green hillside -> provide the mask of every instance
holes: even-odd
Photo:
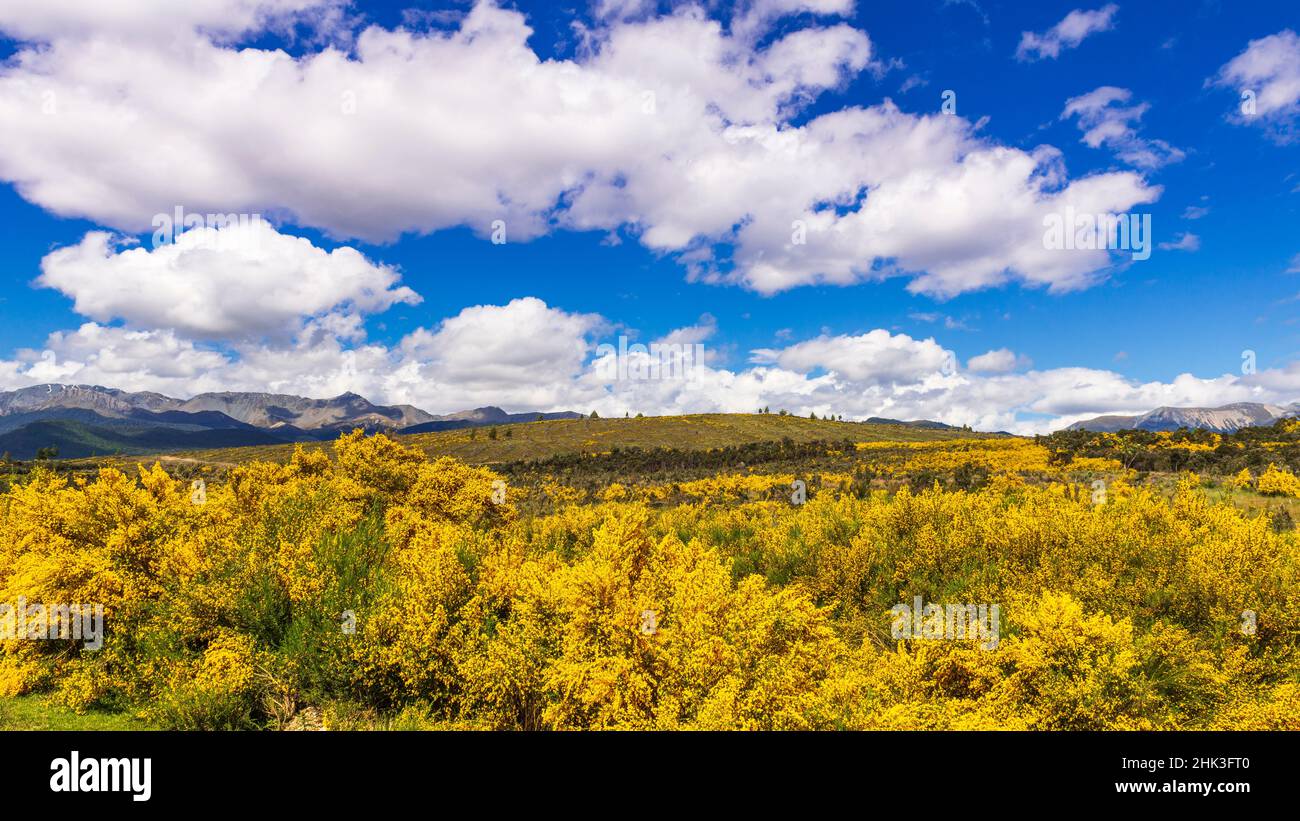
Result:
[[[222,447],[252,441],[275,441],[272,435],[253,429],[229,429],[191,430],[153,425],[126,426],[110,428],[71,420],[47,420],[32,423],[0,435],[0,453],[6,452],[16,459],[32,459],[41,448],[55,447],[60,458],[79,458],[119,454],[128,455],[143,455],[183,449]]]
[[[450,455],[472,464],[493,464],[545,458],[567,453],[603,453],[615,448],[667,448],[701,450],[752,443],[778,441],[788,438],[795,442],[848,439],[857,442],[946,440],[990,436],[985,434],[894,425],[843,422],[768,414],[704,414],[696,415],[632,418],[556,420],[398,436],[402,444],[419,447],[430,456]],[[294,445],[274,445],[176,452],[169,461],[226,466],[251,461],[285,461],[292,455]],[[331,447],[328,443],[307,443],[302,446],[311,449]],[[125,462],[142,462],[148,459],[131,458]]]
[[[545,458],[565,453],[603,453],[615,448],[666,448],[701,450],[788,438],[796,442],[849,439],[856,442],[879,441],[921,441],[966,438],[975,435],[964,431],[930,430],[905,426],[855,423],[766,414],[708,414],[698,415],[632,418],[562,420],[497,427],[495,440],[490,438],[491,429],[450,431],[401,437],[404,443],[418,446],[429,455],[451,455],[477,465]]]

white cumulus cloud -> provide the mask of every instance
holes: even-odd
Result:
[[[31,201],[58,215],[87,218],[121,231],[144,232],[154,214],[173,210],[263,213],[342,238],[385,240],[465,225],[486,236],[500,220],[508,242],[523,241],[557,229],[623,232],[652,249],[677,255],[691,276],[772,293],[815,282],[844,285],[894,275],[913,277],[912,290],[943,296],[1013,282],[1067,291],[1104,278],[1108,254],[1045,254],[1039,234],[1042,215],[1077,200],[1091,212],[1121,212],[1160,193],[1127,171],[1069,180],[1054,149],[1023,150],[1000,145],[960,116],[905,113],[888,100],[802,117],[813,100],[883,66],[867,33],[834,19],[852,7],[838,0],[761,0],[744,6],[728,27],[691,5],[661,16],[630,5],[586,34],[573,57],[543,59],[530,46],[526,16],[482,0],[455,23],[365,28],[348,51],[329,46],[294,51],[232,46],[214,33],[206,1],[172,17],[164,37],[78,11],[80,25],[64,27],[34,4],[10,8],[0,27],[28,43],[0,71],[0,176]],[[309,0],[243,1],[224,30],[254,27]],[[772,24],[790,14],[800,15],[787,27]]]
[[[1132,95],[1131,90],[1110,86],[1102,86],[1088,93],[1069,99],[1061,115],[1061,119],[1077,118],[1078,127],[1085,132],[1081,140],[1091,148],[1110,147],[1119,159],[1133,166],[1148,170],[1179,161],[1185,157],[1185,153],[1162,140],[1145,138],[1138,133],[1138,123],[1150,106],[1145,103],[1126,106]]]
[[[1278,141],[1289,142],[1295,138],[1297,122],[1300,118],[1300,37],[1290,28],[1250,42],[1244,50],[1221,68],[1206,84],[1232,88],[1240,92],[1241,100],[1232,118],[1237,123],[1260,125]]]
[[[1093,34],[1110,30],[1114,25],[1114,19],[1120,7],[1112,3],[1094,11],[1074,10],[1059,22],[1041,34],[1027,31],[1023,32],[1016,53],[1017,60],[1031,61],[1058,57],[1062,50],[1072,49],[1080,45],[1082,41]]]
[[[1029,367],[1032,363],[1026,356],[1019,355],[1007,348],[999,348],[971,358],[967,364],[968,370],[977,373],[1006,373],[1019,369]]]
[[[511,411],[596,410],[602,415],[751,412],[760,407],[857,419],[878,416],[908,419],[930,419],[987,430],[1033,433],[1057,429],[1080,419],[1106,413],[1140,413],[1162,405],[1203,406],[1242,401],[1290,403],[1300,391],[1300,363],[1247,376],[1228,374],[1209,378],[1182,373],[1169,382],[1137,382],[1112,371],[1074,367],[1034,370],[1027,358],[1002,348],[972,358],[963,371],[950,351],[934,339],[918,339],[877,329],[862,334],[824,335],[778,348],[753,350],[744,367],[726,367],[709,359],[669,378],[613,378],[594,347],[613,327],[604,317],[567,312],[530,296],[501,305],[472,306],[430,328],[416,330],[391,347],[338,335],[325,323],[311,321],[294,341],[277,344],[249,342],[219,350],[168,331],[137,330],[86,323],[74,331],[52,333],[42,348],[20,351],[0,364],[0,389],[52,382],[107,385],[183,397],[214,390],[268,391],[322,397],[354,391],[382,403],[409,403],[438,414],[492,404]],[[684,330],[684,338],[699,334],[699,323]]]
[[[407,287],[398,285],[399,275],[393,268],[368,261],[358,250],[344,246],[329,252],[302,238],[280,233],[262,219],[238,228],[194,228],[155,248],[123,246],[120,239],[105,232],[89,232],[78,244],[53,251],[42,260],[38,285],[59,290],[73,300],[74,311],[101,323],[121,319],[133,327],[173,329],[189,337],[236,340],[267,335],[290,336],[300,328],[301,318],[336,313],[379,313],[397,303],[417,304],[421,298]]]

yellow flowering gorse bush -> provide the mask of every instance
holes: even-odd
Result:
[[[0,695],[47,691],[79,710],[95,705],[137,713],[165,727],[200,728],[278,727],[306,706],[324,710],[335,726],[400,719],[421,726],[529,729],[975,729],[1116,729],[1244,727],[1299,729],[1300,548],[1296,538],[1225,504],[1210,504],[1189,474],[1169,496],[1115,479],[1100,505],[1073,484],[1029,485],[1014,473],[1039,459],[1018,445],[910,449],[933,466],[988,458],[999,474],[982,489],[844,493],[830,480],[804,504],[788,503],[790,476],[734,475],[682,484],[679,505],[656,505],[652,490],[609,486],[591,503],[555,482],[554,512],[522,517],[495,473],[357,432],[337,442],[334,459],[301,449],[285,464],[245,464],[195,505],[186,485],[156,466],[133,478],[111,469],[82,484],[42,471],[8,491],[0,511],[0,601],[102,602],[107,634],[98,652],[71,640],[0,642]],[[890,607],[914,600],[997,604],[1002,616],[997,644],[892,636]],[[1240,629],[1244,611],[1254,614],[1254,633]]]

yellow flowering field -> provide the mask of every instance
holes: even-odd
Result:
[[[36,694],[77,710],[107,710],[169,728],[750,729],[1300,729],[1300,545],[1294,532],[1208,494],[1194,476],[1165,489],[1137,482],[1110,456],[1062,467],[1039,444],[1019,439],[853,445],[832,455],[850,462],[817,475],[738,466],[709,477],[584,489],[557,476],[526,485],[505,474],[356,432],[337,441],[332,454],[300,449],[287,461],[243,463],[209,485],[175,477],[157,465],[130,475],[111,467],[81,478],[41,469],[7,489],[0,505],[0,601],[103,605],[102,646],[67,638],[36,640],[9,632],[0,643],[0,698]],[[892,481],[903,473],[987,470],[962,484]],[[952,635],[953,608],[997,620]]]

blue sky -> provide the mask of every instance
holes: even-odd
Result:
[[[310,0],[202,1],[186,12],[148,0],[127,0],[121,18],[109,19],[59,3],[44,11],[0,10],[0,121],[9,120],[0,154],[1,389],[58,380],[178,393],[230,388],[330,395],[345,389],[442,411],[491,402],[511,409],[600,409],[602,413],[746,409],[761,404],[807,412],[939,418],[991,429],[1039,430],[1092,414],[1174,404],[1300,400],[1300,331],[1296,324],[1300,152],[1295,137],[1300,60],[1295,12],[1282,3],[872,2],[762,0],[747,4],[592,3],[568,8],[525,2],[475,8],[489,35],[467,36],[466,5]],[[1148,259],[1066,264],[1015,248],[1037,233],[1038,201],[1087,180],[1104,180],[1114,209],[1150,214],[1156,246]],[[838,157],[843,141],[814,145],[829,161],[802,174],[798,161],[746,192],[758,149],[717,138],[729,125],[798,134],[845,111],[878,110],[893,103],[900,133],[943,115],[962,122],[913,154],[881,141]],[[542,67],[569,66],[587,88],[654,86],[659,107],[646,133],[580,101],[571,112],[502,99],[495,83],[518,55],[517,11],[532,30],[525,47]],[[266,214],[284,251],[259,260],[162,256],[151,244],[150,217],[172,208]],[[595,345],[623,334],[640,341],[679,337],[707,345],[709,374],[691,386],[601,384],[589,374]],[[787,224],[781,174],[788,174],[789,215],[824,213],[807,191],[863,190],[839,207],[838,239],[808,266],[766,227]],[[361,88],[360,112],[341,122],[277,115],[276,94],[298,101],[336,70],[306,71],[331,48],[344,95]],[[464,38],[454,57],[425,53],[418,87],[360,46],[366,30],[379,37]],[[707,72],[670,47],[713,22],[730,59],[760,66],[732,87],[708,88]],[[982,152],[1015,152],[1062,178],[1042,190],[1007,167],[948,198],[945,174],[978,167]],[[220,54],[255,65],[278,50],[299,88],[185,71]],[[191,322],[163,304],[177,277],[205,283],[186,318],[227,297],[231,303]],[[508,241],[497,245],[478,195],[455,193],[485,178],[503,204]],[[338,296],[275,311],[278,275]],[[674,18],[688,22],[649,59],[625,44]],[[886,218],[864,212],[873,199],[906,223],[864,240],[850,235]],[[794,93],[737,101],[738,89],[781,82],[793,77]],[[1063,117],[1068,102],[1107,88],[1117,100]],[[57,256],[99,231],[111,235],[104,252]],[[718,173],[701,189],[671,188],[671,174]],[[176,61],[177,85],[149,90],[149,74]],[[727,100],[677,98],[681,77]],[[194,108],[185,91],[222,102],[225,113]],[[336,249],[360,252],[360,269],[328,261]],[[937,352],[951,352],[960,372],[934,374]],[[566,127],[598,160],[565,151]],[[1241,116],[1239,93],[1260,94],[1257,114]],[[1259,374],[1241,374],[1242,350],[1255,351]],[[305,238],[315,255],[290,252],[289,237]],[[775,58],[783,39],[818,34]],[[509,84],[569,82],[562,72]],[[1112,137],[1092,146],[1082,140],[1092,126]],[[941,113],[944,91],[955,91],[955,116]],[[583,178],[610,177],[600,197]],[[573,124],[531,126],[552,114]],[[419,297],[373,297],[403,287]],[[457,168],[482,168],[464,183]],[[932,265],[942,286],[924,285]]]

